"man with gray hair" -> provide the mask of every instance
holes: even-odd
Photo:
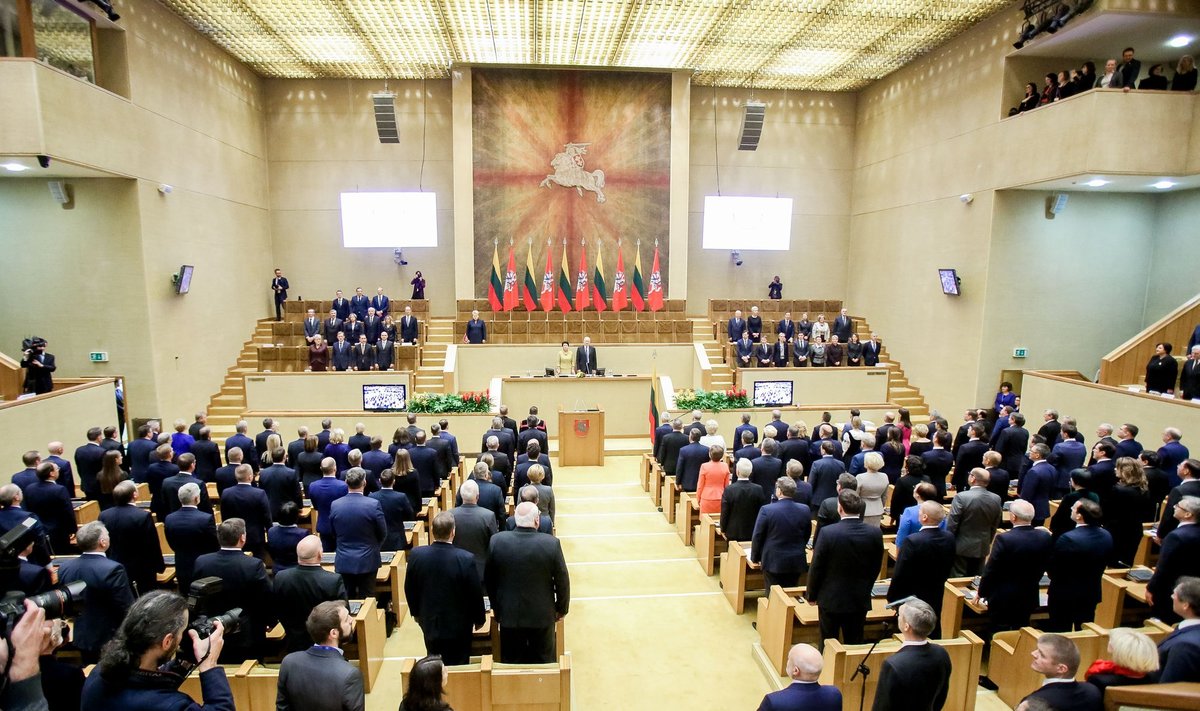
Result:
[[[192,482],[180,487],[178,495],[181,505],[180,509],[168,515],[164,521],[164,533],[169,546],[175,555],[176,579],[179,584],[181,593],[186,596],[192,579],[195,562],[199,556],[218,550],[217,532],[213,514],[199,510],[197,507],[200,497],[199,487]]]
[[[481,456],[489,455],[493,458],[491,469],[495,471],[499,471],[504,477],[506,481],[511,481],[511,476],[513,473],[513,460],[506,454],[499,449],[500,444],[500,440],[498,436],[494,435],[484,439],[486,449]]]
[[[476,483],[479,493],[476,503],[480,507],[492,511],[495,515],[498,527],[502,524],[506,516],[505,495],[501,487],[493,482],[490,468],[485,461],[477,461],[471,471],[471,479]],[[455,507],[462,506],[463,502],[461,487],[456,497]]]
[[[1200,518],[1200,496],[1184,496],[1174,505],[1173,516],[1178,522],[1177,527],[1162,539],[1160,555],[1153,575],[1147,585],[1147,601],[1151,606],[1155,616],[1168,624],[1176,622],[1180,619],[1173,609],[1171,595],[1180,577],[1200,577],[1200,526],[1196,525]]]
[[[1040,581],[1048,563],[1053,544],[1050,531],[1031,525],[1036,513],[1033,504],[1022,499],[1011,501],[1008,514],[1013,528],[996,535],[981,576],[978,592],[979,601],[988,607],[990,627],[994,631],[1017,629],[1028,625],[1031,615],[1039,607]]]
[[[499,451],[503,452],[512,462],[515,458],[515,440],[511,432],[505,428],[502,417],[496,416],[492,418],[491,428],[483,433],[481,447],[481,451],[489,451],[488,439],[493,436],[497,438],[498,447]]]
[[[929,637],[937,622],[937,613],[925,602],[917,598],[902,605],[897,619],[903,640],[901,649],[884,661],[874,699],[873,711],[890,711],[896,709],[919,711],[941,711],[946,701],[952,667],[949,655],[943,647],[929,642]]]
[[[1191,347],[1187,358],[1180,369],[1180,397],[1185,400],[1191,400],[1200,398],[1200,343]]]
[[[260,470],[260,456],[258,456],[255,441],[248,437],[248,423],[244,420],[239,420],[235,426],[236,433],[225,440],[225,450],[226,462],[230,461],[230,451],[234,448],[240,448],[244,457],[248,457],[248,462],[256,473]]]
[[[521,488],[518,494],[518,503],[524,502],[528,502],[538,505],[540,502],[540,491],[534,486],[528,485]],[[539,509],[540,516],[537,530],[542,533],[553,534],[553,523],[549,516],[545,514],[541,514]],[[514,531],[517,527],[515,512],[514,515],[508,516],[503,526],[503,530],[508,531]]]
[[[101,648],[113,636],[135,599],[124,566],[106,556],[111,543],[107,527],[99,521],[93,521],[79,528],[76,535],[77,544],[82,552],[78,558],[67,560],[58,567],[59,584],[65,584],[78,581],[86,583],[86,603],[74,620],[74,644],[80,650],[84,665],[97,662]]]
[[[560,543],[554,536],[538,532],[539,512],[536,503],[522,502],[516,509],[517,530],[497,533],[491,538],[484,578],[488,595],[500,629],[501,649],[501,662],[527,664],[556,662],[555,623],[568,613],[570,593],[568,572]]]
[[[688,436],[683,431],[683,423],[680,418],[676,418],[671,421],[671,431],[663,436],[656,452],[656,459],[662,467],[666,475],[675,475],[679,451],[688,444]]]
[[[777,477],[774,488],[776,501],[765,506],[760,511],[753,529],[750,562],[755,565],[760,565],[763,571],[765,588],[769,595],[772,585],[789,587],[797,585],[801,576],[808,570],[806,552],[811,529],[811,512],[809,507],[794,500],[795,483],[789,476]]]
[[[498,523],[494,512],[478,505],[479,485],[474,478],[463,483],[459,492],[462,504],[452,509],[455,525],[454,545],[471,553],[474,557],[478,574],[482,580],[488,556],[489,542],[498,531]]]
[[[794,709],[803,709],[807,711],[841,711],[843,702],[841,692],[833,685],[821,685],[818,681],[823,668],[823,660],[820,652],[813,646],[804,643],[794,645],[789,652],[787,660],[787,674],[792,680],[789,687],[765,695],[757,711],[786,711]]]

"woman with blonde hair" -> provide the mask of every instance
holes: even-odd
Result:
[[[1148,491],[1148,482],[1141,461],[1130,457],[1119,457],[1114,465],[1117,481],[1107,496],[1103,497],[1104,507],[1104,526],[1113,537],[1113,546],[1109,563],[1115,565],[1119,563],[1127,567],[1132,565],[1134,556],[1143,535],[1143,523],[1151,521],[1155,513],[1153,502]]]
[[[1170,88],[1173,91],[1181,91],[1190,92],[1195,90],[1197,85],[1197,69],[1192,55],[1183,55],[1179,61]]]
[[[350,448],[345,442],[345,431],[340,428],[336,428],[331,431],[329,442],[325,449],[324,456],[333,458],[337,465],[336,471],[340,473],[344,471],[348,468],[348,455]]]
[[[705,423],[705,434],[699,439],[699,444],[709,447],[714,445],[718,445],[724,450],[727,446],[723,436],[717,433],[718,427],[718,421],[711,419]]]
[[[929,436],[930,435],[931,425],[922,424],[915,425],[912,429],[912,435],[908,447],[908,455],[919,457],[924,453],[932,450],[932,442]]]
[[[725,488],[730,483],[730,472],[728,466],[724,460],[725,449],[722,445],[714,444],[709,447],[709,461],[701,465],[697,489],[697,496],[700,513],[720,513],[722,496]]]
[[[392,467],[394,478],[393,490],[406,494],[415,512],[420,512],[422,499],[419,479],[411,462],[409,450],[405,449],[398,449],[395,453]]]
[[[1145,684],[1152,681],[1152,675],[1159,670],[1159,657],[1157,647],[1152,639],[1142,632],[1129,628],[1119,627],[1109,631],[1108,649],[1109,659],[1099,659],[1092,663],[1085,674],[1086,681],[1100,688],[1102,694],[1107,687]]]
[[[880,527],[883,510],[883,497],[887,490],[889,483],[888,475],[882,472],[884,465],[884,458],[879,452],[871,451],[864,456],[864,464],[866,471],[856,476],[857,484],[857,491],[865,506],[863,522],[876,527]]]

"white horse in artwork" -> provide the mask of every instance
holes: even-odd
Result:
[[[586,147],[591,143],[569,143],[564,145],[564,152],[557,153],[549,164],[555,169],[555,173],[547,175],[538,187],[551,187],[552,182],[568,188],[575,188],[581,197],[584,190],[596,193],[598,203],[604,203],[606,198],[602,190],[605,184],[605,176],[602,170],[585,171],[583,157],[587,152]]]

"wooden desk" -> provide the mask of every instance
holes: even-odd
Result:
[[[258,665],[257,660],[247,660],[239,665],[221,665],[225,670],[228,681],[232,693],[235,708],[239,711],[251,709],[251,703],[248,684],[246,678],[250,671]],[[191,697],[198,705],[203,703],[199,674],[192,674],[186,678],[180,686],[179,690]],[[270,697],[270,708],[274,708],[276,693],[273,686]]]
[[[369,694],[378,678],[383,661],[386,632],[384,612],[378,608],[377,602],[373,597],[363,601],[362,607],[354,618],[354,623],[358,645],[358,665],[363,678],[364,690]]]
[[[643,490],[649,492],[652,479],[652,473],[655,462],[653,454],[648,453],[644,453],[642,459],[641,466],[639,472],[639,482]]]
[[[764,585],[763,573],[760,567],[751,565],[749,560],[750,542],[729,541],[727,550],[721,554],[720,569],[720,580],[723,594],[734,610],[739,615],[744,612],[746,598],[751,591],[762,590]]]
[[[605,414],[603,408],[595,410],[559,410],[558,433],[559,461],[564,466],[604,466]]]
[[[684,545],[689,546],[693,545],[694,527],[698,525],[699,517],[699,510],[698,501],[695,493],[681,492],[676,512],[675,523],[677,531]]]
[[[883,663],[901,648],[901,640],[897,637],[880,642],[871,653],[869,645],[842,645],[839,641],[831,639],[826,642],[823,654],[824,664],[819,683],[834,685],[843,692],[843,711],[856,711],[862,703],[865,709],[873,703]],[[965,632],[961,637],[930,641],[944,649],[949,654],[952,668],[947,696],[944,708],[950,710],[969,710],[975,708],[979,673],[984,642],[971,632]],[[859,665],[864,662],[871,671],[865,685],[865,696],[861,677],[852,679]]]
[[[706,575],[710,576],[715,574],[720,556],[728,550],[728,541],[720,530],[718,514],[706,514],[699,515],[699,523],[695,537],[695,551],[700,564]]]
[[[970,588],[973,577],[949,578],[945,584],[940,623],[942,638],[955,637],[965,629],[981,632],[986,630],[988,624],[987,617],[990,611],[986,606],[980,605],[975,591]],[[1040,586],[1040,603],[1032,619],[1038,621],[1044,619],[1046,593],[1048,585]]]
[[[77,527],[98,520],[100,511],[98,502],[93,500],[86,501],[72,500]]]
[[[785,674],[788,651],[794,644],[804,642],[820,648],[822,641],[819,628],[818,606],[810,603],[802,597],[806,591],[806,587],[784,588],[780,586],[773,586],[765,601],[759,604],[757,624],[761,645],[766,656],[779,675]],[[873,598],[871,607],[866,616],[865,634],[869,638],[882,632],[881,623],[895,620],[896,612],[885,608],[887,601],[882,598]]]
[[[653,504],[656,508],[661,508],[663,491],[663,483],[666,475],[664,469],[656,461],[652,461],[649,476],[650,478],[648,484],[650,497]]]
[[[1200,707],[1200,683],[1178,682],[1174,683],[1119,687],[1109,687],[1104,697],[1105,711],[1117,711],[1122,707],[1135,707],[1176,710],[1177,709],[1190,711]]]
[[[1106,571],[1101,580],[1102,598],[1096,610],[1095,623],[1101,626],[1109,628],[1121,626],[1123,622],[1135,621],[1145,616],[1148,606],[1146,596],[1146,584],[1131,581],[1125,578],[1128,569],[1111,569]],[[1135,611],[1126,611],[1130,599],[1141,605]]]
[[[669,524],[674,524],[677,512],[678,498],[680,491],[676,484],[676,479],[675,475],[664,475],[662,482],[660,499],[658,503]]]
[[[493,654],[480,656],[478,663],[449,667],[445,695],[447,703],[454,708],[505,711],[512,709],[535,709],[539,711],[568,711],[571,707],[571,658],[560,654],[556,665],[505,665],[496,663]],[[416,660],[412,658],[404,658],[401,668],[401,692],[408,688],[408,682]]]

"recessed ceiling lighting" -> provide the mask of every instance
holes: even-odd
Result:
[[[1112,182],[1101,179],[1094,179],[1084,183],[1085,186],[1096,188],[1104,186]]]
[[[1166,44],[1171,47],[1178,48],[1185,47],[1194,41],[1195,37],[1187,35],[1177,35],[1169,40]]]
[[[1151,187],[1165,190],[1173,187],[1177,185],[1177,183],[1167,180],[1163,180],[1152,184]]]
[[[26,171],[31,169],[23,164],[12,162],[6,163],[0,164],[0,168],[1,167],[8,171],[13,172],[21,172]]]

